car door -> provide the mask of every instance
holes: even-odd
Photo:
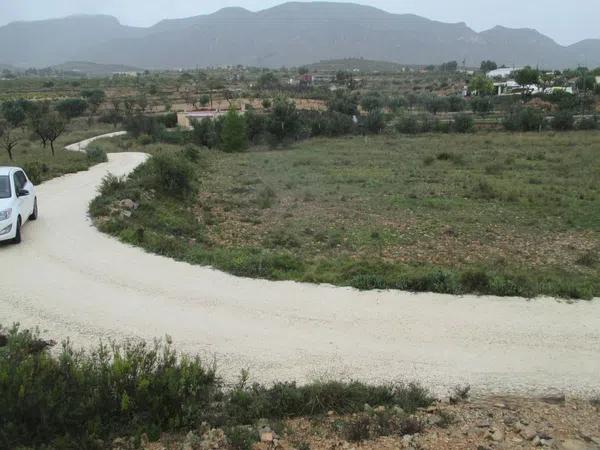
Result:
[[[17,171],[17,175],[20,179],[23,185],[25,190],[29,191],[29,195],[25,198],[28,205],[28,209],[29,215],[33,214],[35,199],[34,186],[31,182],[27,177],[23,171]]]
[[[26,222],[31,212],[29,204],[29,199],[30,195],[24,196],[19,196],[19,191],[24,190],[25,186],[23,175],[18,175],[23,172],[17,171],[13,173],[13,180],[16,199],[17,200],[18,212],[20,214],[23,224]]]

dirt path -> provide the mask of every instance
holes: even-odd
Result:
[[[109,154],[109,162],[95,166],[88,171],[51,180],[38,188],[41,219],[24,227],[22,246],[0,246],[0,323],[20,322],[27,327],[39,325],[44,335],[57,339],[69,337],[77,344],[88,345],[109,338],[137,337],[147,339],[171,334],[179,350],[209,357],[215,356],[223,373],[234,378],[242,368],[249,368],[254,380],[309,380],[318,377],[340,377],[373,381],[418,380],[441,394],[458,383],[470,383],[478,393],[536,393],[556,389],[579,395],[600,393],[600,300],[570,304],[549,299],[528,300],[512,298],[463,297],[399,292],[359,292],[351,289],[286,282],[273,282],[238,278],[207,268],[193,266],[143,252],[96,231],[87,215],[87,208],[102,178],[109,172],[119,175],[129,172],[147,157],[140,153]]]

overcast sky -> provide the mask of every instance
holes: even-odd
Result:
[[[534,28],[563,44],[570,44],[586,38],[600,38],[600,28],[597,21],[600,16],[600,0],[573,0],[569,2],[562,0],[504,0],[496,2],[489,0],[364,0],[355,2],[374,6],[395,13],[413,13],[432,19],[448,22],[465,22],[472,28],[479,32],[497,25]],[[149,26],[165,18],[175,18],[210,13],[226,6],[240,6],[254,11],[263,9],[282,3],[282,0],[0,0],[0,25],[17,20],[29,20],[50,18],[82,13],[93,14],[101,13],[117,16],[123,24],[138,26]]]

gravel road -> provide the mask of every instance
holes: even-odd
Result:
[[[268,382],[275,380],[309,381],[318,378],[349,378],[376,382],[415,379],[441,395],[457,384],[470,383],[477,393],[540,393],[559,390],[583,397],[600,393],[600,300],[570,303],[554,300],[415,294],[395,291],[361,292],[346,288],[239,278],[205,267],[193,266],[143,252],[96,231],[86,212],[102,178],[110,171],[118,176],[129,172],[147,157],[140,153],[109,154],[109,162],[95,166],[88,171],[53,179],[38,188],[40,219],[24,226],[21,246],[0,245],[0,324],[19,322],[25,326],[39,326],[45,336],[57,339],[69,337],[77,345],[88,346],[110,338],[151,338],[171,335],[179,350],[216,360],[225,377],[232,380],[242,368],[249,368],[253,380]]]

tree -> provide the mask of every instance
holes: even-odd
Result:
[[[470,105],[473,112],[479,114],[482,116],[488,115],[487,114],[492,111],[494,106],[491,97],[475,97],[470,101]]]
[[[60,101],[56,104],[55,109],[57,111],[64,117],[67,119],[71,119],[82,116],[85,112],[89,104],[83,99],[71,98],[73,99],[65,99]]]
[[[466,106],[466,101],[462,97],[456,95],[448,97],[449,111],[452,112],[463,112]]]
[[[364,111],[368,112],[381,109],[383,106],[383,101],[380,94],[377,92],[369,92],[362,98],[360,103],[361,107]]]
[[[198,145],[207,147],[212,148],[218,145],[219,137],[217,133],[214,120],[208,118],[200,120],[194,120],[192,123],[193,130],[192,133],[192,141]]]
[[[487,73],[494,70],[498,69],[498,66],[496,62],[490,60],[486,60],[481,62],[480,69],[482,72]]]
[[[101,105],[104,101],[106,97],[106,93],[102,90],[96,89],[94,90],[85,90],[81,92],[81,96],[87,100],[88,106],[89,115],[88,122],[91,126],[92,118],[97,112]]]
[[[67,124],[67,120],[58,113],[56,112],[49,112],[44,114],[43,114],[39,120],[39,125],[36,131],[44,143],[45,147],[45,142],[49,142],[51,147],[53,157],[55,154],[54,142],[62,135],[66,128]]]
[[[275,100],[270,116],[267,118],[266,128],[267,132],[271,135],[276,143],[281,142],[288,138],[295,139],[300,127],[299,115],[294,102],[284,98],[279,98]]]
[[[348,115],[353,116],[358,114],[358,94],[347,94],[342,91],[336,91],[334,95],[329,99],[328,106],[329,111],[336,112]]]
[[[515,72],[515,80],[523,89],[523,96],[530,94],[529,90],[527,86],[539,83],[540,72],[536,69],[531,68],[530,66],[526,66],[526,67],[520,70]]]
[[[199,101],[200,105],[204,107],[205,107],[209,104],[211,99],[209,95],[205,94],[204,94],[200,96]]]
[[[443,72],[456,72],[458,68],[458,64],[457,61],[451,61],[449,62],[443,63],[440,67],[440,71]]]
[[[473,78],[469,84],[469,90],[471,93],[475,93],[478,95],[486,96],[484,95],[490,95],[494,93],[494,85],[493,81],[486,76],[480,75]]]
[[[238,113],[234,108],[230,108],[223,121],[223,125],[220,136],[222,149],[227,152],[238,152],[244,150],[248,145],[247,127],[244,116]]]
[[[22,102],[9,100],[11,101],[4,101],[1,108],[4,119],[13,127],[18,127],[23,125],[26,119],[26,110],[24,105]]]
[[[439,112],[448,111],[449,107],[449,102],[446,97],[436,96],[435,95],[427,98],[425,102],[425,106],[428,111],[435,115]]]
[[[9,160],[13,161],[13,150],[16,146],[18,142],[18,137],[14,133],[10,123],[3,119],[0,123],[0,145],[8,152]]]
[[[267,72],[262,74],[259,78],[257,82],[257,87],[262,90],[277,89],[280,85],[279,81],[277,77],[273,72]]]

